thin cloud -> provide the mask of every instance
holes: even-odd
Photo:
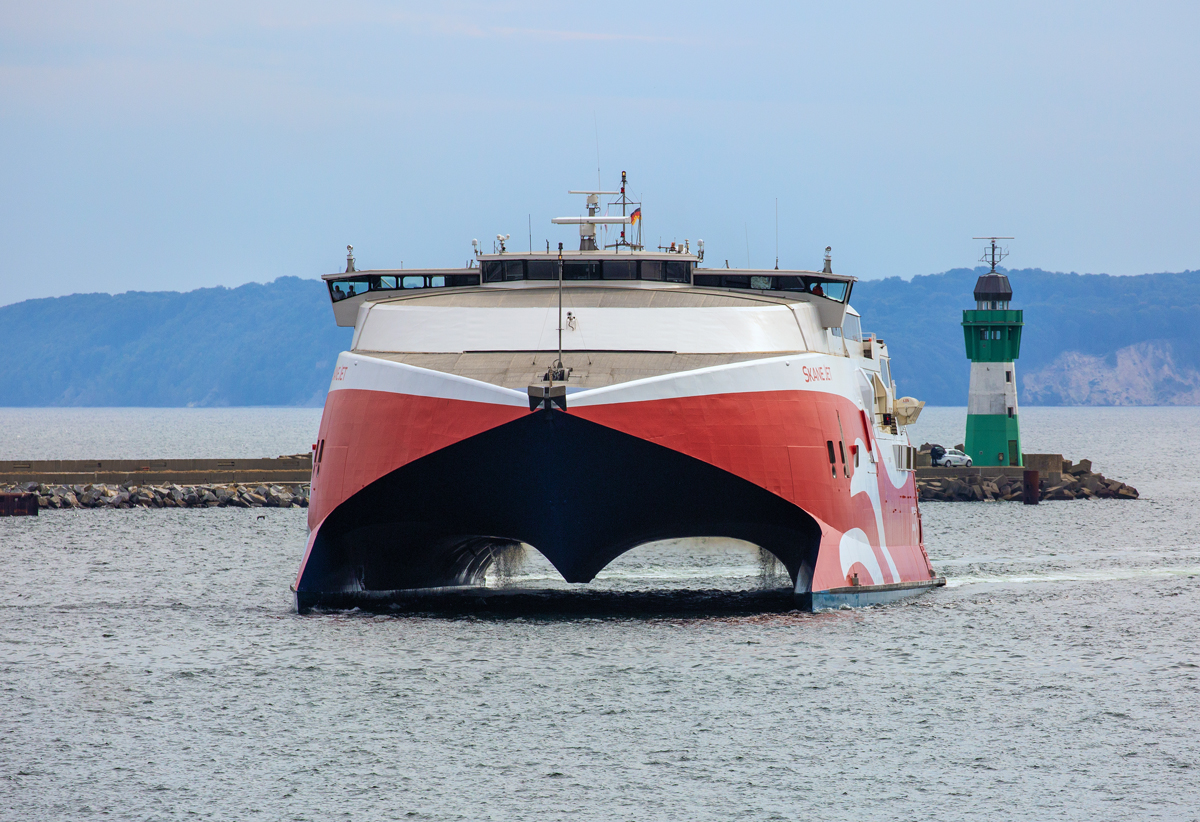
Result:
[[[617,34],[603,32],[567,31],[505,27],[498,27],[483,31],[486,37],[489,33],[494,36],[525,38],[557,42],[589,41],[612,42],[635,42],[650,43],[679,42],[677,38],[621,33]]]

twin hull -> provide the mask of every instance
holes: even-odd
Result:
[[[294,587],[298,609],[368,605],[417,589],[479,584],[497,551],[522,542],[539,549],[569,582],[587,582],[611,560],[641,543],[670,538],[721,536],[747,540],[772,552],[788,569],[802,602],[816,608],[890,601],[938,583],[923,547],[914,474],[897,466],[897,446],[908,446],[907,436],[880,428],[864,405],[856,365],[848,358],[816,353],[790,354],[675,373],[568,393],[566,409],[531,409],[526,392],[360,353],[343,353],[339,359],[322,418],[311,489],[308,544]]]

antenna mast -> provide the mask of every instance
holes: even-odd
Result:
[[[630,241],[626,236],[626,231],[623,222],[618,240],[614,243],[603,246],[607,248],[616,248],[627,247],[638,251],[642,248],[641,237],[641,215],[640,210],[641,202],[629,199],[627,192],[627,172],[622,170],[619,198],[609,203],[610,206],[621,205],[621,218],[635,216],[638,229],[638,237],[636,241]],[[628,206],[639,206],[633,212],[628,210]]]
[[[975,237],[971,239],[979,240],[981,239],[990,241],[990,247],[986,247],[983,255],[980,259],[981,262],[990,264],[992,274],[996,273],[996,265],[1009,255],[1008,249],[997,246],[997,240],[1007,240],[1016,239],[1013,237]]]

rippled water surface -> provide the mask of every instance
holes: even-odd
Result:
[[[1027,409],[1022,418],[1028,451],[1062,451],[1140,489],[1142,500],[1044,503],[928,503],[922,507],[929,552],[950,585],[905,605],[814,614],[793,612],[777,569],[751,546],[715,540],[638,548],[582,589],[555,582],[537,557],[514,558],[492,576],[498,589],[543,591],[409,615],[294,614],[288,591],[305,537],[304,510],[82,510],[0,521],[0,819],[798,819],[1200,819],[1200,487],[1175,456],[1200,454],[1200,409]],[[912,436],[952,444],[961,440],[963,409],[929,409]],[[281,447],[253,432],[231,435],[268,450],[211,456],[252,456],[300,451],[309,433],[298,427],[301,448]],[[170,449],[165,438],[153,455],[210,456]],[[115,448],[100,435],[75,447]],[[254,425],[255,416],[241,411],[228,425]]]

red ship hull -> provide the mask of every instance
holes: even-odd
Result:
[[[309,510],[310,539],[295,585],[298,608],[383,600],[405,589],[477,584],[496,550],[523,541],[545,554],[569,582],[585,582],[620,553],[645,542],[672,537],[727,536],[749,540],[773,552],[790,570],[799,595],[816,607],[888,601],[938,583],[922,544],[914,474],[894,468],[890,442],[883,442],[836,372],[826,383],[764,387],[763,368],[730,367],[713,374],[672,375],[649,389],[590,391],[568,396],[567,409],[529,409],[519,392],[454,382],[430,391],[431,371],[419,374],[426,387],[413,394],[403,388],[417,370],[405,367],[384,379],[363,377],[355,368],[364,359],[345,354],[335,383],[322,418]],[[779,374],[781,368],[814,361],[811,354],[771,363]]]

